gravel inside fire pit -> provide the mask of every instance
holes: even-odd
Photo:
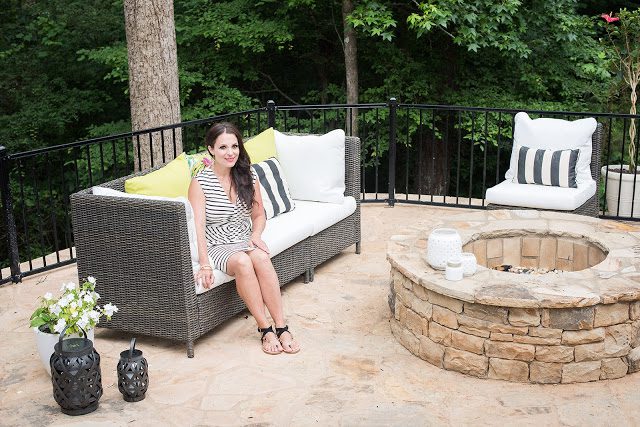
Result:
[[[541,275],[542,274],[553,273],[557,274],[563,272],[563,270],[542,268],[528,267],[519,266],[505,265],[504,264],[493,267],[494,271],[495,270],[519,274]]]

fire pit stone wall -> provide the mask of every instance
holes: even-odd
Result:
[[[555,213],[487,211],[454,216],[422,228],[417,224],[404,235],[393,236],[389,243],[387,257],[391,265],[390,307],[392,311],[391,328],[396,339],[412,353],[438,367],[478,377],[533,383],[574,383],[619,378],[640,370],[640,226]],[[473,251],[483,265],[476,274],[457,282],[446,281],[442,273],[433,269],[426,263],[426,239],[431,229],[450,226],[459,230],[466,250]],[[494,262],[502,264],[517,253],[520,259],[531,258],[538,248],[537,268],[543,258],[539,255],[554,245],[556,268],[559,259],[567,261],[565,272],[532,276],[486,269]],[[487,258],[484,263],[475,246],[486,247]],[[502,248],[502,258],[488,255],[499,253],[491,245]]]

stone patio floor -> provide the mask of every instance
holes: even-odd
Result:
[[[410,224],[424,226],[443,215],[460,214],[464,210],[401,205],[391,208],[381,205],[362,206],[362,254],[356,256],[353,246],[316,269],[315,282],[305,285],[300,278],[283,288],[284,307],[292,330],[304,348],[299,354],[270,356],[261,352],[254,321],[243,313],[195,342],[195,358],[188,359],[183,344],[140,336],[136,347],[142,350],[149,363],[150,387],[145,400],[137,403],[125,403],[116,386],[116,366],[120,352],[128,347],[130,335],[98,328],[95,345],[101,356],[103,394],[97,412],[75,418],[62,414],[52,396],[52,385],[37,355],[33,333],[26,325],[38,297],[48,291],[57,293],[61,283],[78,280],[75,265],[30,277],[20,284],[0,286],[0,361],[0,425],[295,425],[353,425],[394,426],[417,425],[556,425],[579,426],[597,425],[640,426],[639,374],[595,383],[556,385],[533,385],[474,378],[438,368],[410,354],[390,333],[387,297],[389,290],[389,265],[385,258],[387,238],[400,233]]]

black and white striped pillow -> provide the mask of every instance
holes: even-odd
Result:
[[[253,165],[252,166],[260,182],[262,199],[267,220],[280,214],[291,211],[295,208],[294,202],[290,195],[288,186],[280,165],[277,159],[273,157]]]
[[[522,146],[516,146],[516,169],[514,178],[514,182],[522,184],[534,184],[572,188],[577,188],[576,177],[576,166],[580,150],[576,149],[561,150],[557,151],[538,149]]]

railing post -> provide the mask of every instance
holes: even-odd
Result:
[[[9,162],[7,150],[4,146],[0,146],[0,188],[4,218],[7,230],[7,240],[8,254],[10,263],[11,279],[13,283],[21,282],[22,275],[20,270],[17,237],[17,232],[13,212],[12,200],[9,182]]]
[[[276,105],[274,101],[272,100],[268,100],[267,103],[267,110],[268,126],[274,128],[275,128],[276,122],[276,118],[275,114],[276,110]]]
[[[397,107],[398,103],[396,98],[390,98],[388,105],[390,110],[389,115],[389,176],[388,199],[388,205],[393,207],[395,203],[395,177],[396,155],[396,145],[397,123]]]

